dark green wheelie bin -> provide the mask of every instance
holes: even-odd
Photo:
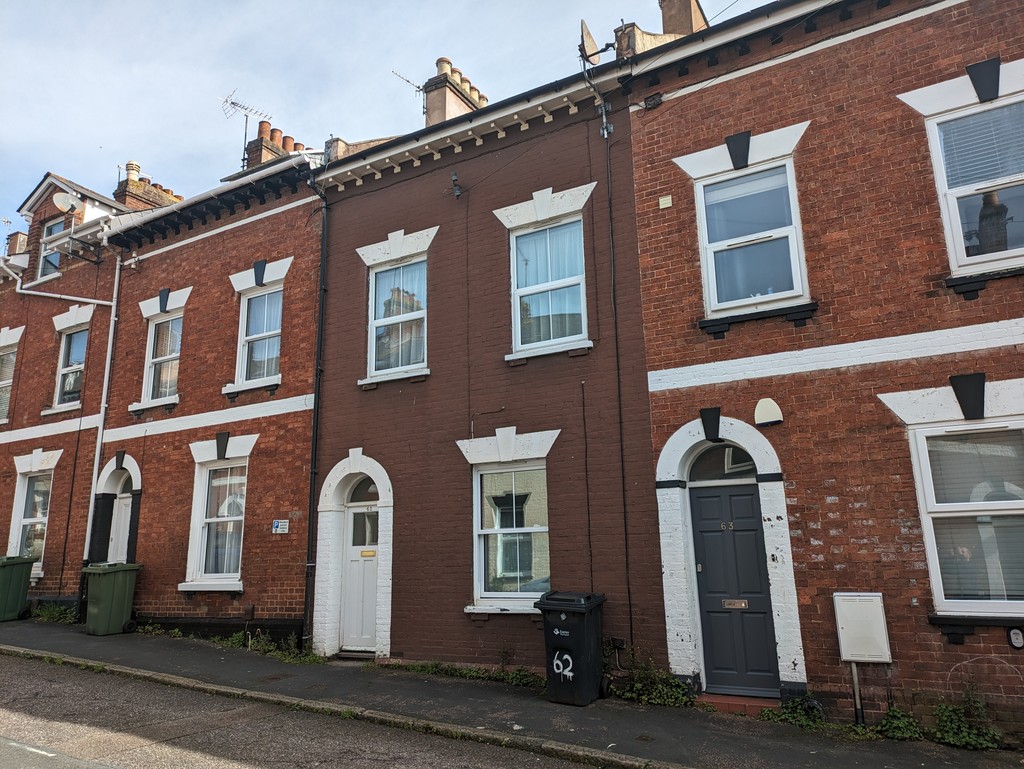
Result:
[[[132,632],[136,629],[136,624],[131,615],[137,573],[143,567],[139,564],[111,563],[97,563],[83,568],[83,572],[88,576],[86,624],[86,633],[90,635],[105,635]]]
[[[31,575],[32,566],[38,559],[34,557],[12,556],[0,557],[0,621],[29,618],[30,614],[27,598],[27,592]]]

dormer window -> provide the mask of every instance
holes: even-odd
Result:
[[[60,253],[53,248],[52,242],[53,238],[64,230],[64,217],[45,223],[40,250],[38,277],[43,278],[59,271]]]

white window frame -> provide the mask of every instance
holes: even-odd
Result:
[[[128,406],[130,412],[140,411],[144,409],[161,406],[169,406],[181,402],[177,389],[173,395],[159,398],[152,398],[153,375],[156,364],[175,359],[180,360],[180,348],[177,355],[163,357],[156,360],[153,356],[153,347],[157,325],[182,318],[182,334],[184,329],[183,317],[185,304],[192,290],[192,286],[169,293],[162,310],[159,296],[138,302],[144,319],[147,321],[147,336],[141,400]]]
[[[789,157],[781,161],[768,162],[713,176],[695,180],[695,187],[705,307],[709,317],[759,311],[779,306],[788,306],[809,301],[808,283],[793,159]],[[705,195],[705,187],[771,170],[785,168],[792,221],[790,225],[721,241],[710,242]],[[793,289],[770,294],[727,301],[718,301],[715,253],[763,242],[788,238],[790,245],[790,269]]]
[[[485,475],[539,470],[545,472],[545,489],[547,483],[546,462],[534,460],[530,461],[503,463],[490,463],[473,467],[474,495],[474,601],[478,604],[485,604],[493,606],[517,606],[525,603],[529,605],[541,597],[542,592],[521,593],[503,592],[488,592],[484,590],[487,565],[486,552],[486,538],[495,534],[499,535],[499,546],[496,555],[498,559],[497,569],[499,576],[520,576],[522,575],[501,571],[502,535],[517,536],[523,534],[549,534],[550,524],[550,507],[548,511],[548,525],[541,527],[501,527],[488,529],[482,528],[483,508],[486,503],[482,498],[482,480]]]
[[[593,182],[556,193],[550,187],[534,192],[531,200],[498,209],[493,212],[510,233],[510,295],[512,330],[512,353],[504,357],[506,361],[572,350],[592,348],[594,343],[590,339],[587,313],[588,299],[586,284],[587,258],[585,227],[581,226],[583,263],[580,275],[569,278],[522,288],[517,287],[516,237],[548,229],[576,221],[584,222],[583,211],[597,183]],[[522,345],[520,322],[520,297],[576,285],[580,289],[581,319],[581,333],[569,336]]]
[[[384,318],[375,318],[376,306],[376,287],[378,275],[389,271],[422,263],[426,265],[427,259],[424,257],[385,264],[370,270],[369,285],[368,334],[368,367],[367,380],[417,375],[423,373],[427,366],[427,295],[429,291],[424,292],[423,309]],[[379,328],[410,322],[422,319],[423,327],[423,361],[381,370],[376,370],[376,333]]]
[[[1024,185],[1024,173],[992,179],[980,184],[951,188],[947,186],[946,171],[941,148],[940,129],[942,124],[956,119],[1000,109],[1016,103],[1024,102],[1024,92],[1014,97],[972,106],[928,119],[926,123],[930,150],[934,168],[935,178],[951,262],[952,274],[968,274],[1012,268],[1024,265],[1024,247],[990,254],[967,255],[959,209],[958,200],[962,197],[997,191],[1008,187]],[[1024,133],[1024,125],[1020,130]]]
[[[8,556],[18,556],[20,552],[21,537],[25,520],[24,515],[27,499],[29,479],[33,477],[49,476],[51,483],[51,494],[44,523],[48,525],[49,512],[53,501],[52,489],[54,470],[64,450],[45,451],[37,449],[30,454],[13,457],[17,474],[7,552]],[[43,576],[43,558],[33,564],[31,578],[36,581]],[[44,533],[43,555],[45,559],[45,531]],[[38,522],[38,518],[31,521]]]
[[[488,593],[482,590],[486,565],[483,555],[483,538],[481,532],[481,476],[488,473],[543,469],[547,487],[546,459],[561,430],[518,434],[515,426],[497,428],[494,435],[457,441],[458,446],[468,463],[473,466],[473,551],[474,555],[473,604],[465,606],[464,612],[472,614],[509,613],[538,613],[533,604],[541,594]],[[512,530],[508,533],[521,533],[548,532],[550,541],[551,509],[548,505],[548,527]]]
[[[696,213],[706,317],[713,318],[790,306],[810,301],[810,296],[793,158],[796,148],[811,123],[807,121],[749,137],[747,167],[736,170],[726,143],[675,158],[674,162],[694,180]],[[759,297],[722,303],[717,302],[713,269],[713,253],[708,240],[703,188],[707,185],[778,167],[786,166],[793,222],[785,231],[792,231],[791,265],[794,288],[790,291]],[[761,241],[766,235],[780,229],[714,244],[719,249],[724,243],[733,246]]]
[[[205,551],[207,524],[207,503],[210,473],[215,470],[233,467],[245,467],[247,488],[251,477],[249,457],[259,437],[259,433],[251,435],[229,436],[223,458],[217,458],[217,440],[196,442],[189,445],[195,464],[192,510],[185,581],[177,585],[180,592],[197,592],[218,591],[243,592],[242,570],[244,566],[244,547],[245,517],[243,512],[242,536],[240,543],[239,572],[227,574],[206,574],[205,569]]]
[[[390,380],[429,375],[427,352],[428,339],[426,310],[422,315],[424,322],[424,359],[422,363],[374,372],[375,358],[375,323],[374,318],[375,306],[376,274],[387,270],[421,261],[428,261],[428,251],[439,229],[439,225],[427,229],[411,233],[400,230],[389,232],[387,240],[357,248],[357,254],[370,271],[367,324],[368,328],[367,376],[356,383],[361,385]],[[401,318],[382,319],[378,325],[385,325],[417,316],[410,314]],[[429,295],[429,263],[427,269],[427,286]]]
[[[264,387],[276,387],[282,382],[281,365],[285,357],[284,336],[284,279],[295,257],[289,257],[265,264],[262,285],[257,285],[254,268],[232,275],[230,279],[239,297],[240,307],[236,354],[235,380],[222,388],[222,394],[229,395],[242,391]],[[268,295],[277,292],[281,292],[281,327],[275,332],[269,332],[250,337],[246,335],[246,328],[250,301],[261,296]],[[279,369],[277,374],[249,379],[246,371],[248,344],[275,336],[280,339],[279,358]]]
[[[15,356],[14,364],[15,370],[17,365],[17,349],[25,327],[21,326],[16,328],[4,327],[0,329],[0,357],[10,354]],[[0,425],[6,424],[9,420],[10,412],[10,397],[13,393],[14,370],[12,370],[11,380],[0,380],[0,390],[6,388],[9,390],[8,397],[8,408],[6,413],[0,415]]]
[[[37,280],[42,280],[46,278],[60,274],[60,252],[51,247],[65,230],[65,217],[61,216],[50,220],[43,224],[40,246],[40,255],[37,270]],[[47,264],[46,257],[52,254],[56,254],[57,258],[56,266],[49,270],[44,270],[44,266]],[[60,229],[55,232],[51,229],[60,223]]]
[[[924,116],[951,271],[952,276],[973,275],[1013,268],[1024,265],[1024,248],[988,255],[967,256],[963,241],[956,196],[995,190],[1024,182],[1024,174],[993,180],[985,184],[951,190],[947,188],[938,127],[942,123],[954,118],[999,108],[1024,99],[1024,58],[1000,64],[998,99],[980,104],[968,74],[898,95],[899,99]]]
[[[513,352],[528,353],[536,351],[547,351],[551,348],[563,349],[567,346],[572,350],[589,340],[587,312],[586,267],[586,251],[582,216],[573,216],[539,225],[510,231],[512,312]],[[516,241],[518,237],[553,229],[559,226],[577,222],[580,224],[582,262],[579,275],[518,288],[518,267],[516,255]],[[521,339],[521,301],[524,297],[579,286],[581,313],[581,333],[531,343],[523,343]]]
[[[57,368],[56,387],[53,402],[53,409],[57,410],[64,409],[71,409],[80,407],[84,396],[84,388],[85,378],[84,373],[88,356],[88,338],[89,326],[81,326],[62,332],[60,342],[60,348]],[[64,365],[67,349],[73,336],[82,332],[86,333],[86,347],[81,364]],[[65,377],[81,371],[81,387],[78,400],[61,402],[62,383]]]
[[[1024,601],[970,600],[946,599],[943,590],[938,551],[933,524],[934,519],[946,517],[958,518],[1015,514],[1024,516],[1024,501],[941,503],[936,502],[926,439],[938,436],[1011,430],[1024,430],[1024,417],[1014,419],[994,418],[915,427],[910,428],[910,444],[928,565],[936,613],[941,615],[972,616],[1024,617]]]

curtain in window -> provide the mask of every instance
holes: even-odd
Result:
[[[24,508],[22,516],[22,529],[19,547],[19,555],[26,557],[42,558],[44,545],[52,480],[52,476],[48,475],[28,476],[26,480],[26,494]]]
[[[791,226],[793,222],[786,167],[781,166],[704,187],[704,200],[709,243],[716,243]]]
[[[282,318],[282,291],[277,291],[250,298],[247,312],[246,337],[257,337],[261,335],[273,335],[249,341],[246,346],[247,352],[246,379],[250,380],[273,376],[279,373],[280,351],[280,334]]]
[[[515,240],[516,254],[516,269],[517,287],[521,288],[550,282],[547,254],[548,249],[547,238],[547,230],[535,232],[516,236]]]
[[[241,544],[244,519],[246,486],[246,467],[230,467],[209,470],[205,532],[204,574],[237,574],[240,570]]]
[[[6,419],[9,412],[9,406],[16,355],[14,351],[0,354],[0,419]]]
[[[946,599],[957,600],[1024,600],[1024,516],[1019,515],[945,518],[934,518],[934,528],[943,592]]]
[[[714,252],[715,283],[718,303],[769,295],[793,290],[794,286],[792,266],[792,247],[789,236]]]
[[[1014,430],[1004,432],[974,433],[930,437],[926,439],[935,499],[940,504],[978,503],[1017,500],[1024,500],[1024,431]]]
[[[176,318],[171,320],[159,323],[154,329],[154,338],[152,354],[153,363],[151,397],[155,399],[176,395],[176,389],[178,370],[178,356],[180,352],[182,318]]]
[[[583,249],[582,222],[577,221],[553,227],[547,229],[550,267],[550,280],[555,281],[582,275],[583,271]]]
[[[378,324],[374,332],[375,341],[374,370],[380,371],[420,364],[425,361],[425,326],[426,294],[426,261],[414,263],[375,273],[374,319],[378,321],[390,318],[400,318],[412,315],[420,316],[385,324]]]

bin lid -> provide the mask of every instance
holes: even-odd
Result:
[[[541,596],[534,604],[535,608],[543,610],[555,610],[575,612],[582,612],[599,605],[606,601],[606,596],[603,594],[588,592],[550,591]]]
[[[36,563],[40,558],[33,556],[0,556],[0,566],[21,564],[26,563]]]
[[[138,570],[142,568],[142,564],[101,562],[90,564],[82,569],[83,573],[94,574],[106,573],[124,570]]]

